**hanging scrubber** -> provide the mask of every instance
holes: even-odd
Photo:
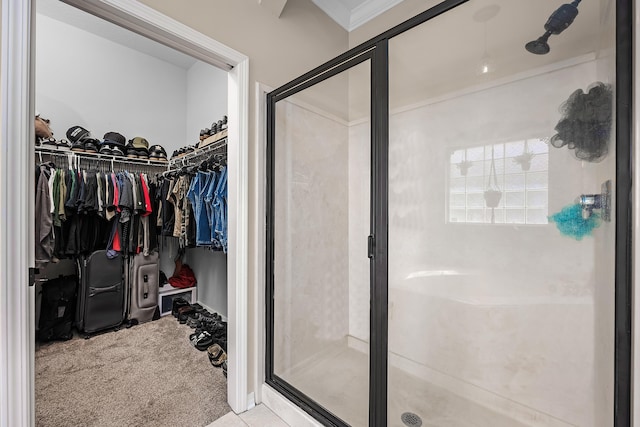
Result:
[[[581,204],[575,204],[573,205],[565,206],[561,211],[548,217],[550,221],[555,222],[558,229],[562,234],[580,240],[585,236],[592,235],[595,228],[599,227],[602,221],[600,215],[593,211],[586,220],[583,216],[583,210]]]

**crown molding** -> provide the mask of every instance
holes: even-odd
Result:
[[[366,0],[351,11],[339,0],[312,0],[314,4],[324,11],[324,12],[345,29],[350,32],[405,0]]]
[[[315,5],[317,6],[336,22],[344,28],[345,30],[350,31],[351,11],[339,1],[335,0],[312,0]]]
[[[348,31],[352,31],[362,25],[374,18],[390,9],[403,1],[404,0],[367,0],[351,11]]]

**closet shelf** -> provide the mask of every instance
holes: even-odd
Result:
[[[64,150],[51,147],[41,146],[36,146],[35,151],[37,156],[47,155],[52,156],[67,157],[69,164],[73,164],[76,159],[84,159],[110,163],[127,164],[156,167],[166,169],[170,163],[166,161],[158,161],[147,159],[132,158],[110,155],[95,153],[79,152],[68,150]]]
[[[227,138],[224,138],[201,148],[197,148],[192,152],[176,158],[172,158],[169,162],[169,168],[174,168],[180,166],[185,166],[194,164],[214,154],[224,154],[226,158]]]

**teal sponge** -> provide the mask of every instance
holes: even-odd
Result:
[[[565,206],[561,211],[550,216],[548,218],[551,222],[555,222],[558,229],[564,235],[580,240],[585,236],[592,235],[595,228],[599,227],[602,221],[600,216],[597,212],[592,212],[588,219],[584,219],[582,216],[582,208],[580,204],[575,204],[573,205]]]

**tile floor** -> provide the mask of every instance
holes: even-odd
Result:
[[[239,415],[232,412],[228,413],[207,426],[205,427],[289,427],[286,423],[272,412],[270,409],[263,405],[258,405],[250,410]]]

